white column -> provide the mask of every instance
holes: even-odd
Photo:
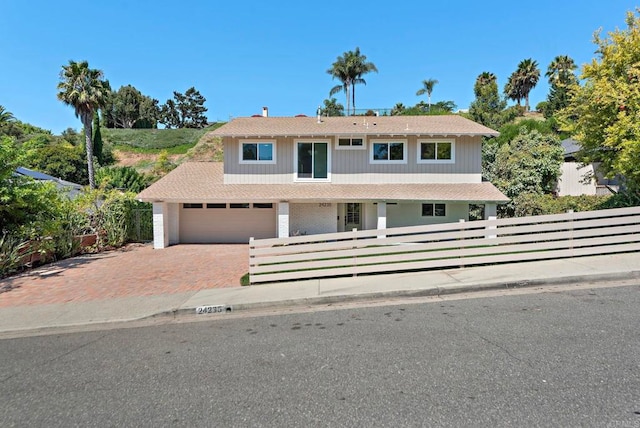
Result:
[[[485,206],[484,215],[484,219],[487,220],[491,217],[497,217],[497,204],[486,203]]]
[[[162,202],[153,202],[153,225],[154,245],[154,249],[159,249],[166,248],[169,244],[169,229],[168,208],[166,203]]]
[[[278,238],[284,238],[289,237],[289,202],[278,202]]]
[[[386,202],[377,202],[377,229],[379,230],[387,228],[387,206]],[[386,238],[386,235],[379,235],[376,237],[380,239],[382,238]]]

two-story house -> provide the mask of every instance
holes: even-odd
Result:
[[[153,203],[154,221],[154,247],[160,248],[179,243],[248,242],[250,237],[265,238],[347,231],[354,229],[376,229],[468,220],[470,204],[484,204],[486,217],[496,214],[496,204],[507,202],[507,198],[489,182],[483,182],[481,174],[481,153],[482,137],[499,135],[496,131],[457,115],[441,116],[325,117],[260,117],[236,118],[209,134],[221,138],[224,146],[224,163],[198,162],[184,163],[141,193],[139,199]]]

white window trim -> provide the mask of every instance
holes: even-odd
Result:
[[[448,208],[446,203],[437,203],[425,202],[427,203],[423,203],[420,205],[421,213],[421,217],[426,217],[431,218],[433,217],[446,218],[448,214]],[[422,214],[422,210],[424,205],[432,205],[432,209],[433,215],[429,216],[430,215],[424,215]],[[436,205],[444,205],[445,211],[445,215],[443,216],[436,215]]]
[[[369,142],[369,164],[407,164],[408,141],[405,139],[370,139]],[[403,143],[403,160],[374,160],[374,143]]]
[[[332,150],[331,149],[332,144],[330,139],[294,139],[293,174],[293,182],[331,182],[331,163],[332,165],[331,154]],[[317,179],[319,178],[298,178],[298,143],[327,143],[327,178]]]
[[[244,140],[239,140],[239,164],[248,164],[252,165],[259,164],[276,164],[276,149],[277,145],[275,140],[261,140],[248,139]],[[259,144],[272,144],[273,159],[268,161],[260,160],[243,160],[243,145],[248,143]]]
[[[367,146],[367,140],[366,136],[336,136],[334,146],[336,150],[366,150]],[[361,146],[355,146],[351,145],[347,146],[340,146],[339,143],[339,139],[342,139],[362,139],[363,143]]]
[[[417,164],[451,164],[455,163],[455,139],[448,139],[444,138],[442,139],[421,139],[417,141]],[[436,157],[437,155],[437,143],[441,142],[446,143],[451,143],[451,159],[446,159],[442,160],[438,159],[421,159],[421,143],[436,143]]]

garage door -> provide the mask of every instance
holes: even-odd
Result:
[[[253,204],[245,203],[223,204],[180,204],[180,243],[248,243],[250,237],[258,238],[272,238],[276,236],[276,214],[274,204]]]

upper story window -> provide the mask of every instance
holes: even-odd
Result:
[[[442,139],[434,140],[418,140],[418,152],[417,163],[455,163],[455,144],[454,140]]]
[[[403,140],[375,140],[371,142],[371,148],[370,163],[400,163],[404,164],[407,163],[407,142]]]
[[[364,138],[360,137],[354,138],[356,137],[338,137],[337,142],[336,149],[342,150],[357,149],[365,149]]]
[[[294,148],[294,173],[295,181],[330,181],[331,165],[331,155],[328,141],[296,141]]]
[[[271,141],[240,141],[240,163],[250,164],[254,163],[275,164],[276,160],[275,142]]]

